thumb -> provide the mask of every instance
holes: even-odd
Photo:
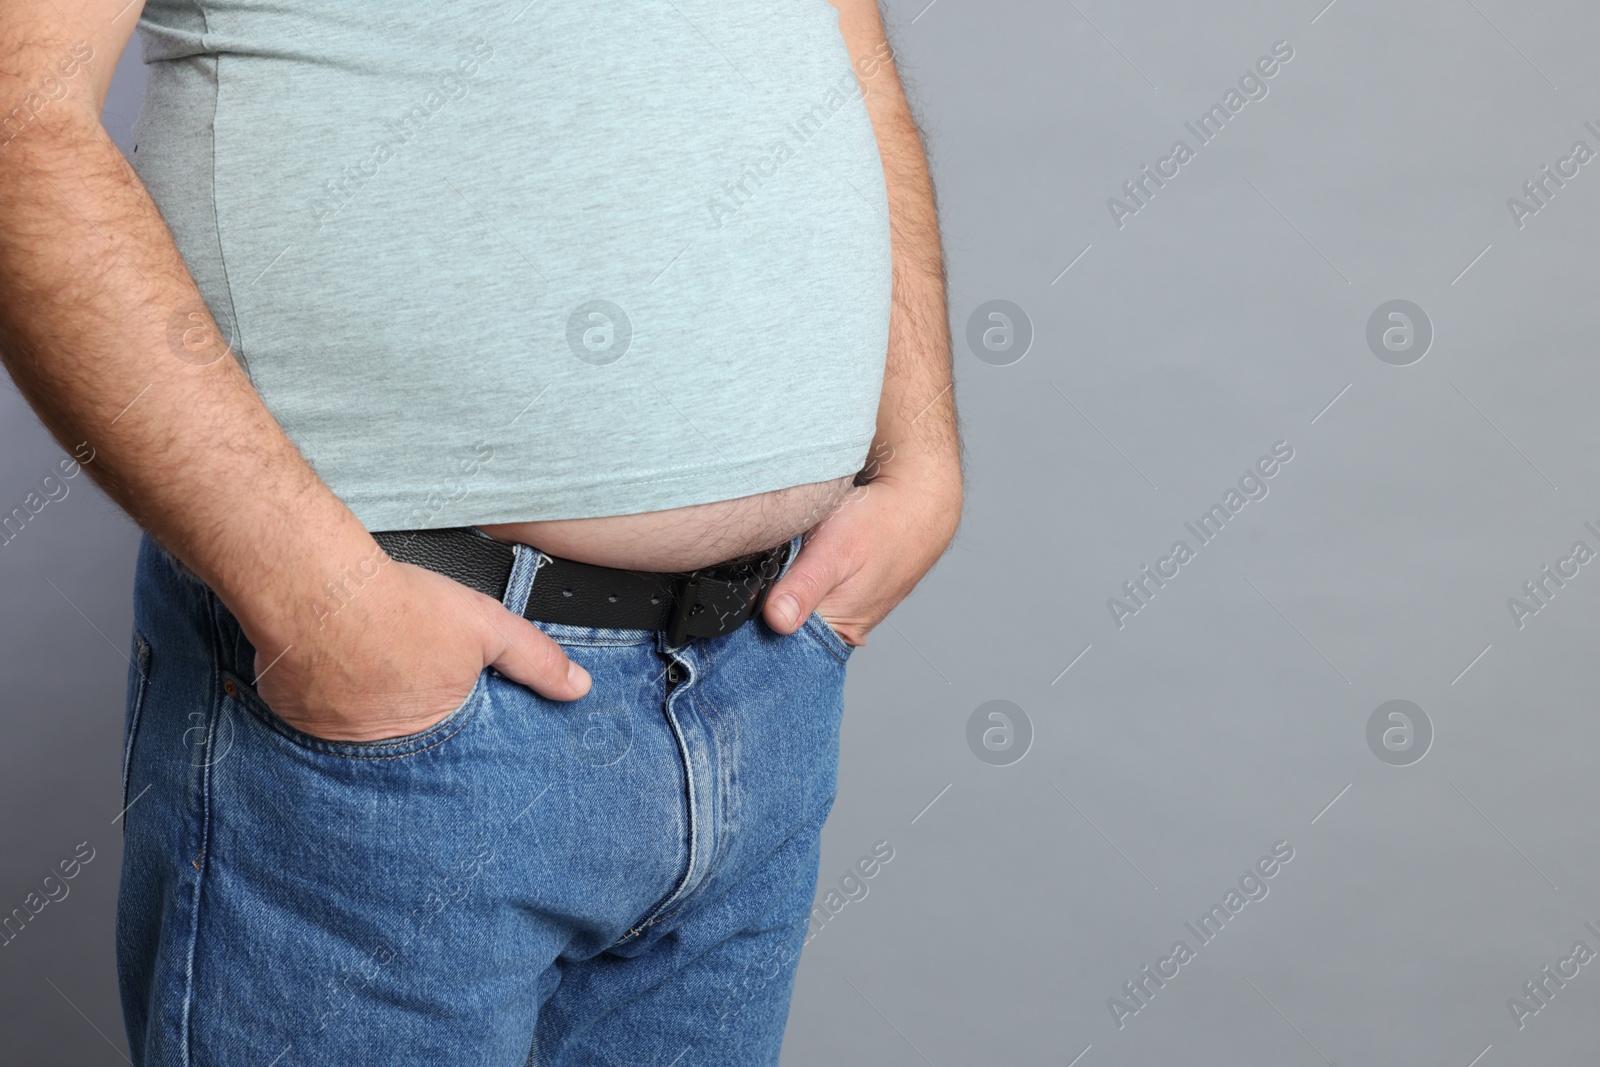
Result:
[[[568,657],[560,645],[528,620],[514,614],[498,603],[486,598],[485,608],[497,613],[488,627],[486,654],[489,664],[505,676],[532,689],[548,699],[566,701],[579,699],[589,692],[592,682],[589,672]]]
[[[785,575],[771,590],[763,610],[765,621],[776,631],[787,634],[796,631],[824,598],[847,577],[844,555],[829,549],[827,538],[817,537],[804,543],[798,556]]]

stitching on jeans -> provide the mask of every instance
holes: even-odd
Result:
[[[513,555],[512,571],[501,599],[502,606],[515,615],[525,617],[526,604],[537,582],[537,574],[549,557],[541,551],[526,545],[512,545]],[[470,527],[471,532],[487,539],[487,535],[475,527]]]
[[[718,749],[735,758],[742,749],[743,737],[736,720],[723,714],[718,706],[710,700],[703,685],[689,694],[694,706],[705,711],[714,735],[719,742]],[[718,759],[718,778],[721,802],[718,808],[722,816],[707,866],[708,874],[718,855],[726,852],[734,821],[728,806],[738,800],[734,780],[734,759]],[[711,676],[718,652],[727,646],[724,642],[707,642],[702,650],[705,661],[704,675]]]
[[[380,761],[406,758],[438,747],[458,734],[476,714],[476,707],[465,713],[459,722],[459,726],[437,740],[413,751],[392,753],[387,755],[364,755],[346,750],[342,750],[325,742],[316,743],[317,739],[302,733],[297,736],[287,735],[274,724],[268,723],[289,741],[309,750],[343,758],[370,761]],[[402,747],[401,745],[377,747]]]
[[[627,943],[650,927],[674,914],[673,904],[689,885],[698,859],[698,836],[695,826],[697,811],[694,801],[694,776],[691,757],[676,721],[670,712],[671,702],[675,694],[694,678],[694,670],[685,656],[684,663],[691,676],[679,686],[665,693],[660,710],[668,723],[683,770],[686,835],[685,846],[686,859],[683,873],[666,895],[652,906],[652,911],[646,920],[631,928],[608,948],[615,948]],[[669,653],[660,653],[672,660],[679,658]]]
[[[145,701],[148,695],[152,653],[151,645],[135,626],[133,633],[136,670],[140,675],[128,724],[122,772],[123,833],[126,837],[127,823],[126,815],[131,778],[133,751],[142,720]]]
[[[704,841],[709,842],[700,887],[710,880],[713,867],[724,843],[722,835],[727,820],[723,818],[716,834],[696,835],[696,842]],[[645,925],[674,920],[690,908],[695,897],[692,891],[675,900],[669,899]],[[717,723],[727,722],[720,711],[705,695],[701,687],[688,692],[688,698],[695,710],[708,710]],[[718,759],[719,784],[724,801],[731,793],[731,782],[727,765]],[[710,674],[712,662],[712,647],[708,642],[701,649],[705,665],[696,677]],[[737,730],[729,726],[729,730],[736,742],[740,739]]]
[[[352,750],[340,743],[317,738],[289,726],[268,710],[264,712],[265,704],[251,686],[246,686],[230,672],[226,672],[236,681],[242,702],[260,722],[297,747],[327,755],[354,760],[379,761],[407,758],[437,748],[457,735],[477,716],[479,703],[479,688],[485,685],[485,679],[481,677],[459,710],[429,729],[402,741],[372,743],[369,751],[380,752],[387,749],[408,748],[425,740],[432,741],[422,747],[384,755],[365,755],[362,750]],[[434,732],[448,729],[446,733],[435,740],[430,737]]]
[[[590,632],[601,628],[572,627],[568,624],[546,623],[545,625],[555,627],[569,627],[574,630],[583,631],[579,636],[572,636],[563,632],[552,633],[539,627],[548,636],[562,645],[573,645],[583,647],[633,647],[653,644],[658,630],[616,630],[612,632],[638,635],[634,637],[609,637],[602,634],[590,636]],[[529,620],[537,625],[541,620]]]
[[[733,776],[733,760],[717,758],[720,795],[717,811],[720,816],[706,865],[706,879],[709,880],[718,857],[726,854],[733,821],[728,807],[735,799]],[[719,755],[736,756],[742,745],[742,736],[735,721],[728,717],[702,692],[690,693],[695,707],[704,711],[712,725],[712,733],[720,740],[727,738],[728,744],[718,744]],[[679,908],[680,912],[689,905],[687,900]]]
[[[180,1025],[182,1058],[182,1067],[189,1067],[194,1061],[194,1040],[193,1009],[196,983],[199,931],[204,903],[210,826],[212,813],[211,790],[213,761],[210,757],[210,750],[222,712],[222,685],[224,670],[221,663],[224,632],[222,614],[226,609],[213,591],[206,587],[203,594],[209,622],[210,662],[209,713],[206,759],[198,770],[200,802],[199,850],[191,865],[197,872],[184,973],[182,977],[182,1012]]]
[[[842,663],[847,662],[850,652],[840,653],[835,646],[835,642],[853,650],[853,646],[850,646],[829,627],[824,623],[820,625],[818,619],[809,616],[804,624],[804,628],[810,631],[824,646],[827,651],[837,660]]]

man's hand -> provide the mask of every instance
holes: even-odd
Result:
[[[257,649],[257,691],[275,713],[300,731],[329,740],[368,741],[397,737],[425,730],[455,710],[471,692],[481,671],[488,666],[554,700],[573,700],[589,692],[589,673],[568,659],[558,644],[532,624],[506,610],[498,601],[424,569],[388,559],[373,578],[330,612],[322,610],[304,635],[285,649]]]
[[[940,477],[932,473],[920,478],[898,477],[885,473],[864,486],[854,487],[841,505],[811,531],[797,559],[769,595],[764,612],[766,622],[781,633],[794,632],[814,610],[850,645],[864,645],[868,633],[908,594],[944,552],[953,535],[960,510],[959,471],[952,469]]]

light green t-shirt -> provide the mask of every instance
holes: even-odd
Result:
[[[890,313],[890,238],[882,163],[834,8],[824,0],[389,0],[150,0],[138,27],[149,78],[132,160],[171,228],[209,306],[274,416],[320,475],[372,530],[628,514],[720,500],[846,475],[863,467],[874,430]],[[174,309],[173,348],[183,358],[185,309]]]

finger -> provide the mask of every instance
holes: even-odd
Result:
[[[490,665],[507,677],[530,688],[549,699],[567,701],[578,699],[589,692],[593,681],[587,671],[569,658],[559,644],[527,620],[515,615],[496,602],[489,600],[499,615],[492,624],[488,649]]]
[[[805,543],[789,570],[770,592],[763,610],[765,621],[776,631],[787,634],[795,631],[829,593],[849,576],[853,568],[843,542],[821,533]]]

